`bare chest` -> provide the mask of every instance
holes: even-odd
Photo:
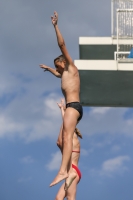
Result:
[[[78,71],[74,73],[70,73],[67,71],[65,71],[62,76],[61,85],[62,91],[64,92],[70,90],[68,91],[74,90],[79,88],[80,82],[79,75]]]

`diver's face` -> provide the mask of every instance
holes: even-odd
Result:
[[[61,74],[62,74],[64,70],[65,64],[63,61],[57,61],[59,60],[55,61],[54,65],[55,64],[56,71]]]

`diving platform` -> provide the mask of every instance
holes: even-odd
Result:
[[[80,99],[83,106],[98,106],[121,107],[133,107],[133,0],[111,0],[111,37],[79,37],[79,60],[75,60],[74,62],[78,69],[80,74],[81,86]]]
[[[130,59],[127,57],[133,45],[133,40],[129,39],[123,39],[119,40],[119,44],[126,46],[126,51],[121,51],[121,57],[118,58],[117,53],[118,55],[117,48],[117,39],[110,37],[79,37],[79,46],[80,60],[75,60],[74,62],[77,67],[79,71],[81,84],[80,98],[82,106],[96,106],[119,107],[133,107],[133,58]]]

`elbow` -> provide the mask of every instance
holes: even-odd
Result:
[[[65,46],[65,43],[63,42],[61,42],[58,44],[61,49]]]
[[[59,148],[62,148],[62,145],[60,141],[58,139],[57,143],[56,143]]]
[[[61,78],[61,75],[56,75],[57,78]]]
[[[56,142],[56,143],[59,148],[59,141]]]

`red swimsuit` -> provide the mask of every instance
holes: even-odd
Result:
[[[80,181],[81,177],[81,173],[79,169],[76,165],[72,164],[72,168],[75,169],[79,177],[79,181],[78,182]],[[71,152],[80,153],[80,151],[74,151],[74,150]]]

